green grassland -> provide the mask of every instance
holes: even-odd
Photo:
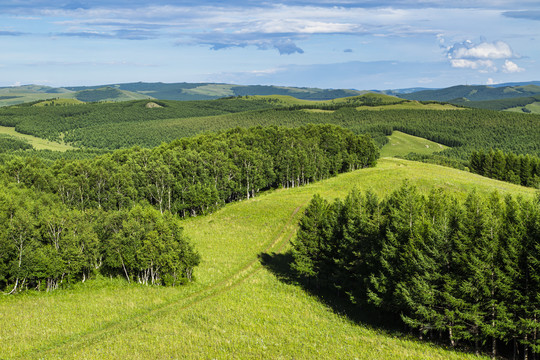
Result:
[[[15,127],[10,127],[0,126],[0,134],[8,135],[16,138],[21,139],[29,143],[34,149],[39,150],[48,150],[66,152],[64,151],[76,149],[68,144],[61,143],[40,138],[30,135],[23,134],[15,131]]]
[[[77,99],[71,98],[59,98],[57,99],[51,99],[38,102],[32,105],[33,106],[39,107],[48,106],[60,106],[79,105],[85,103]]]
[[[381,152],[381,157],[385,157],[404,156],[412,152],[418,154],[425,155],[432,154],[436,152],[442,151],[448,148],[447,146],[422,138],[406,134],[395,130],[390,137],[389,135],[389,142],[382,147]]]
[[[540,114],[540,103],[539,101],[535,101],[524,106],[519,106],[506,109],[507,111],[518,112],[525,112],[529,113]]]
[[[461,197],[473,188],[483,193],[495,190],[533,197],[534,190],[448,168],[396,159],[381,159],[377,167],[344,174],[334,178],[299,188],[274,190],[252,199],[231,204],[208,216],[191,218],[184,222],[185,231],[201,254],[203,263],[196,269],[196,282],[184,287],[147,287],[127,284],[120,280],[94,280],[71,289],[47,293],[29,293],[0,297],[0,317],[6,320],[0,330],[0,358],[18,359],[49,358],[129,358],[133,359],[164,358],[289,358],[303,359],[326,358],[392,359],[414,358],[431,359],[473,359],[474,355],[452,352],[443,347],[424,343],[356,321],[340,313],[339,308],[329,307],[293,283],[280,280],[267,264],[263,266],[258,256],[263,252],[276,261],[273,254],[286,252],[304,207],[316,192],[327,198],[344,197],[352,188],[371,189],[381,195],[398,187],[404,179],[408,179],[425,193],[435,186],[451,190]]]
[[[376,93],[368,93],[370,92],[364,94],[333,99],[325,100],[312,100],[299,98],[288,95],[255,95],[242,97],[246,100],[262,100],[278,106],[293,106],[297,105],[304,106],[309,106],[340,105],[350,104],[352,105],[356,104],[361,105],[367,104],[388,105],[406,102],[411,102],[393,96]]]

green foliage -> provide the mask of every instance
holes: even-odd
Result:
[[[33,149],[32,145],[25,141],[13,137],[8,135],[0,134],[0,153],[13,152],[18,150],[22,150]]]
[[[324,285],[345,291],[359,307],[371,304],[380,309],[400,315],[404,323],[424,334],[445,331],[452,346],[458,342],[474,345],[477,349],[488,342],[492,356],[497,356],[497,341],[510,345],[516,339],[524,346],[525,352],[540,345],[534,334],[537,328],[537,310],[538,288],[531,285],[536,282],[540,264],[537,260],[539,244],[538,231],[539,207],[538,200],[528,201],[508,195],[503,201],[496,192],[486,197],[472,191],[463,203],[441,190],[433,190],[426,198],[407,182],[380,202],[369,192],[364,195],[353,190],[344,201],[337,200],[332,204],[324,203],[319,197],[315,197],[304,213],[296,239],[292,244],[294,260],[293,268],[301,275]]]
[[[0,259],[0,287],[12,293],[31,288],[50,291],[100,274],[104,276],[125,275],[129,279],[145,284],[178,285],[185,281],[191,281],[194,267],[198,265],[200,259],[183,233],[178,219],[169,213],[163,215],[151,207],[138,205],[129,210],[107,212],[74,210],[63,204],[57,197],[40,191],[25,189],[18,186],[11,186],[0,192],[0,221],[3,250]]]
[[[134,129],[138,128],[140,124],[151,120],[177,118],[185,118],[233,113],[256,109],[267,108],[272,106],[263,102],[234,100],[218,100],[214,101],[180,102],[162,101],[158,102],[161,108],[146,108],[147,101],[136,101],[124,103],[95,103],[62,107],[51,106],[43,107],[24,106],[5,108],[0,108],[0,125],[15,127],[18,132],[32,135],[53,141],[59,141],[63,140],[78,146],[82,145],[87,147],[110,148],[126,147],[135,145],[154,146],[158,145],[165,140],[174,140],[170,138],[151,138],[144,142],[131,139],[123,134],[115,134],[117,140],[111,144],[104,143],[97,141],[100,133],[93,130],[105,125],[109,131],[113,130],[114,125],[124,123]]]
[[[176,284],[191,280],[193,269],[199,262],[199,258],[183,236],[176,215],[193,216],[213,211],[227,202],[254,197],[261,190],[278,187],[297,187],[344,172],[375,165],[379,153],[369,137],[355,135],[346,129],[328,126],[309,126],[297,129],[273,128],[234,129],[223,133],[201,135],[191,139],[181,139],[154,149],[135,148],[113,152],[87,160],[58,160],[52,163],[33,157],[7,157],[0,168],[2,181],[17,190],[4,192],[0,202],[7,204],[4,213],[0,208],[0,225],[4,225],[8,252],[3,261],[0,288],[11,286],[13,292],[21,288],[36,287],[52,290],[75,279],[85,280],[97,272],[103,275],[125,276],[128,281],[137,281],[144,284]]]
[[[421,110],[391,110],[379,111],[359,110],[349,107],[342,107],[334,112],[309,112],[302,110],[277,109],[247,112],[211,117],[148,121],[135,127],[128,123],[92,127],[92,134],[81,129],[81,135],[86,132],[90,142],[114,144],[120,141],[129,141],[133,143],[152,143],[151,139],[171,139],[190,136],[203,132],[221,130],[236,126],[244,127],[273,125],[295,127],[311,124],[332,124],[347,128],[358,134],[369,133],[380,144],[386,142],[384,138],[396,130],[411,135],[427,139],[453,148],[442,151],[439,155],[466,161],[472,151],[497,147],[505,151],[520,153],[540,154],[540,134],[537,130],[540,126],[540,116],[535,115],[483,110],[445,111]],[[120,133],[125,135],[123,139],[117,139]]]
[[[355,135],[349,131],[331,125],[302,127],[295,129],[273,127],[269,128],[235,129],[223,133],[201,135],[191,139],[183,139],[152,149],[135,148],[117,151],[87,160],[59,160],[50,166],[31,157],[6,159],[4,173],[8,181],[21,183],[57,194],[65,204],[82,210],[90,208],[120,209],[140,201],[146,201],[162,212],[166,210],[186,216],[206,213],[219,207],[224,203],[252,197],[262,190],[278,187],[295,187],[330,177],[345,171],[374,166],[378,155],[378,150],[368,137]]]
[[[503,151],[490,149],[489,152],[478,151],[472,153],[469,162],[470,170],[475,173],[492,178],[526,186],[539,188],[540,184],[540,157],[528,155],[518,155],[512,152],[504,153]]]

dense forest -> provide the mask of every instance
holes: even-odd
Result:
[[[305,211],[296,239],[293,243],[294,269],[301,276],[311,281],[313,285],[335,289],[348,297],[360,308],[373,306],[383,313],[395,314],[407,326],[428,337],[444,332],[447,340],[453,346],[462,345],[473,346],[478,352],[484,345],[494,357],[498,355],[498,348],[503,345],[507,352],[516,354],[519,348],[522,357],[540,352],[538,312],[540,308],[540,197],[531,201],[509,195],[502,199],[496,192],[486,197],[471,191],[465,201],[459,201],[443,189],[433,189],[429,196],[420,195],[413,186],[405,182],[401,187],[381,200],[371,192],[352,191],[344,201],[340,200],[330,203],[316,195]]]
[[[214,210],[228,202],[251,198],[262,190],[279,187],[296,187],[344,172],[375,165],[379,150],[369,137],[355,135],[348,130],[329,125],[294,128],[269,128],[233,129],[225,132],[182,139],[151,149],[135,148],[119,150],[85,160],[60,160],[50,163],[35,157],[8,157],[0,167],[4,189],[0,197],[1,248],[6,250],[0,255],[0,288],[9,288],[10,292],[31,288],[51,290],[74,281],[83,281],[97,274],[125,276],[128,281],[156,284],[172,285],[191,280],[193,269],[199,262],[197,253],[182,234],[178,216],[195,216]]]
[[[194,267],[199,264],[199,256],[182,232],[180,221],[170,213],[162,214],[149,205],[138,205],[118,211],[106,211],[99,209],[78,210],[65,205],[57,196],[11,184],[0,191],[0,248],[0,287],[10,293],[31,289],[50,291],[76,282],[85,281],[96,276],[123,276],[129,281],[136,281],[143,284],[160,284],[174,286],[191,280]]]
[[[483,150],[472,152],[469,164],[470,171],[477,174],[488,177],[513,183],[531,187],[540,187],[540,158],[536,156],[517,154],[510,152],[505,153],[501,150],[495,150],[491,149],[485,153]]]
[[[136,128],[139,123],[151,120],[197,117],[232,113],[273,107],[264,101],[238,101],[224,100],[179,102],[181,101],[154,101],[155,107],[148,107],[149,100],[142,100],[119,103],[93,103],[59,107],[53,106],[43,107],[34,105],[40,101],[10,107],[0,108],[0,125],[15,127],[17,132],[28,134],[54,141],[64,140],[78,145],[79,139],[70,137],[71,131],[78,129],[87,129],[91,135],[92,128],[105,124],[110,125],[120,123],[127,123],[132,127]],[[89,147],[101,147],[84,143],[80,144]],[[155,146],[166,140],[162,139]],[[102,148],[116,148],[104,146]]]
[[[64,141],[83,148],[115,149],[135,146],[154,147],[181,137],[190,137],[201,133],[225,130],[235,127],[274,126],[296,127],[311,124],[332,124],[347,128],[358,134],[369,134],[381,146],[387,141],[386,137],[396,130],[431,140],[452,147],[439,154],[443,157],[467,161],[473,151],[497,148],[507,152],[540,156],[540,115],[473,109],[439,111],[414,109],[358,110],[354,106],[376,106],[387,100],[374,97],[364,96],[330,104],[292,105],[275,104],[270,101],[240,98],[192,102],[158,101],[159,108],[147,108],[148,101],[102,104],[88,104],[59,107],[44,107],[20,106],[0,109],[0,125],[15,126],[17,131],[56,141]]]

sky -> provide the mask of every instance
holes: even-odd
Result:
[[[437,88],[463,84],[491,84],[540,80],[540,0],[482,0],[478,1],[402,0],[343,0],[231,1],[111,0],[0,0],[0,86],[31,84],[54,86],[96,85],[132,82],[205,82],[359,89]]]

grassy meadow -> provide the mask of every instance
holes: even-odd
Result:
[[[420,137],[413,136],[399,131],[394,131],[391,136],[388,137],[389,141],[385,144],[381,150],[381,157],[385,157],[404,156],[412,152],[423,155],[427,155],[447,149],[449,147]]]
[[[540,114],[540,102],[534,102],[532,103],[525,105],[527,106],[521,107],[521,106],[509,108],[510,109],[506,109],[506,111],[520,112],[524,112],[522,108],[526,108],[531,113]]]
[[[121,279],[97,279],[73,288],[49,293],[28,292],[15,296],[1,296],[0,301],[0,318],[6,319],[0,330],[0,359],[96,358],[103,359],[193,358],[210,359],[244,358],[303,359],[326,358],[391,359],[473,359],[474,355],[450,351],[443,347],[417,341],[390,331],[373,327],[344,314],[340,308],[323,303],[294,283],[284,279],[276,269],[284,265],[283,260],[303,209],[314,194],[318,193],[329,200],[344,196],[354,187],[364,190],[371,189],[381,195],[398,187],[406,178],[426,193],[433,187],[442,187],[453,191],[462,198],[474,187],[480,192],[498,191],[533,196],[534,190],[444,167],[395,159],[380,159],[377,167],[357,171],[299,188],[274,190],[247,201],[233,203],[210,215],[187,219],[184,223],[185,231],[201,254],[202,262],[195,271],[196,281],[184,287],[149,287],[127,284]]]

